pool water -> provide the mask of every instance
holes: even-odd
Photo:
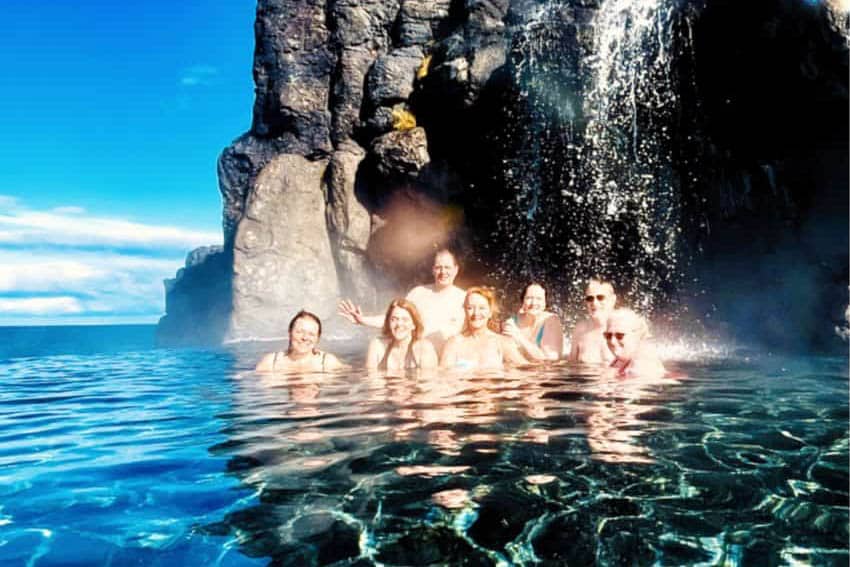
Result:
[[[259,346],[238,345],[224,351],[154,349],[144,339],[117,349],[0,358],[0,565],[610,565],[633,564],[685,565],[848,564],[849,451],[847,358],[789,357],[742,351],[673,362],[681,378],[650,381],[603,378],[594,368],[562,366],[492,375],[382,377],[357,370],[316,376],[260,376],[249,370]],[[335,344],[335,351],[349,354],[357,345]]]

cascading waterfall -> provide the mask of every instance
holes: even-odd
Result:
[[[660,295],[664,296],[680,278],[680,206],[677,175],[673,170],[671,135],[677,102],[676,86],[672,74],[672,48],[675,39],[676,5],[667,0],[608,0],[599,7],[593,25],[595,33],[593,55],[589,63],[591,80],[585,102],[585,112],[590,118],[585,134],[586,158],[583,162],[584,201],[586,210],[600,221],[598,232],[584,243],[599,250],[597,271],[614,275],[629,292],[633,304],[646,311],[651,311]]]
[[[555,290],[579,290],[594,273],[614,278],[635,306],[650,313],[674,289],[681,276],[679,183],[671,149],[678,99],[673,71],[674,51],[689,41],[676,36],[684,14],[672,0],[607,0],[595,10],[574,7],[575,3],[545,2],[514,29],[511,65],[517,91],[513,108],[509,109],[503,139],[505,151],[501,181],[508,192],[496,230],[501,261],[517,279],[545,278]]]

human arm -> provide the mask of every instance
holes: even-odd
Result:
[[[384,354],[386,348],[382,340],[376,337],[369,344],[366,359],[366,365],[367,369],[377,369]]]
[[[546,359],[546,353],[533,341],[528,339],[520,329],[513,318],[504,321],[502,334],[510,339],[514,343],[518,350],[521,349],[521,354],[526,355],[523,357],[526,361],[542,361]]]
[[[502,352],[503,362],[506,366],[525,366],[539,361],[534,360],[530,360],[523,355],[519,348],[517,342],[506,336],[500,336],[499,338],[502,342],[501,348]]]
[[[541,341],[540,350],[543,352],[545,360],[559,360],[563,353],[563,328],[557,315],[552,314],[545,320],[543,328],[543,336]]]
[[[570,337],[570,351],[568,359],[569,362],[579,362],[580,354],[580,350],[579,345],[581,336],[584,332],[581,321],[574,327]]]
[[[338,313],[347,320],[356,325],[360,325],[378,328],[382,327],[384,320],[383,315],[375,315],[369,316],[363,314],[359,306],[347,299],[343,299],[338,304]]]
[[[323,368],[325,371],[332,370],[336,370],[349,367],[348,365],[342,362],[334,355],[330,353],[325,353],[324,357]]]

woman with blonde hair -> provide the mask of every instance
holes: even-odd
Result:
[[[619,308],[612,311],[608,318],[605,331],[603,335],[611,352],[615,358],[610,366],[619,377],[639,376],[644,377],[660,377],[665,375],[666,370],[655,349],[649,340],[650,336],[649,326],[646,320],[631,309]]]
[[[527,362],[519,352],[514,342],[499,334],[500,328],[498,321],[498,306],[492,289],[478,286],[469,288],[466,293],[464,304],[465,319],[461,333],[449,339],[443,350],[440,362],[442,367],[465,370],[474,369],[500,369],[507,362],[511,364],[523,364]]]
[[[420,314],[413,303],[405,299],[395,299],[390,304],[385,314],[382,335],[372,340],[369,345],[366,360],[367,368],[391,371],[401,371],[411,369],[428,369],[437,367],[437,356],[433,345],[423,337],[424,328]]]

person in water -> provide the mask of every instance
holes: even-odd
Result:
[[[513,341],[498,333],[499,327],[497,322],[498,310],[494,293],[490,289],[482,287],[472,287],[467,290],[464,303],[465,318],[461,333],[452,337],[446,342],[440,361],[441,367],[466,370],[471,369],[501,369],[506,362],[510,364],[524,364],[529,361],[524,359]]]
[[[665,376],[666,370],[654,347],[649,341],[650,335],[649,326],[645,319],[630,309],[621,308],[613,310],[607,320],[604,336],[609,349],[615,358],[610,367],[616,371],[616,375],[621,377],[636,376],[648,378]]]
[[[374,338],[369,344],[366,362],[367,368],[391,371],[401,371],[409,369],[435,369],[438,363],[436,351],[430,341],[424,340],[422,335],[424,328],[419,312],[413,303],[405,299],[395,299],[389,305],[384,320],[382,336]]]
[[[322,328],[321,321],[315,314],[302,310],[297,313],[290,322],[288,330],[289,342],[288,349],[284,352],[275,352],[266,354],[255,367],[257,372],[323,372],[337,369],[344,366],[334,355],[322,351],[317,348]]]
[[[442,249],[436,252],[432,269],[434,284],[416,286],[407,294],[406,299],[415,304],[422,318],[424,337],[430,340],[439,350],[448,338],[457,334],[461,330],[464,318],[464,291],[453,283],[460,269],[453,253],[447,249]],[[339,313],[352,323],[379,328],[383,325],[384,318],[379,315],[369,316],[363,314],[359,306],[348,300],[342,300],[339,304]]]
[[[571,336],[571,349],[569,357],[569,362],[589,363],[596,364],[609,363],[614,359],[603,337],[608,317],[615,307],[616,297],[612,283],[594,277],[589,282],[585,292],[585,300],[588,317],[577,324],[574,329]]]
[[[553,313],[546,310],[546,291],[539,283],[531,283],[525,287],[521,298],[522,302],[517,314],[504,322],[502,330],[503,334],[513,339],[525,357],[530,361],[537,361],[556,360],[560,359],[563,351],[563,331],[559,318]]]

